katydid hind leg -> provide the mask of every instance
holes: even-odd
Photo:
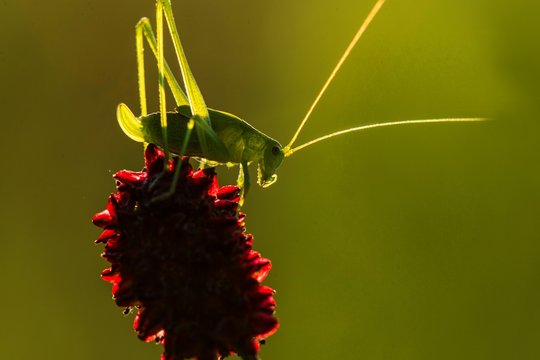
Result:
[[[209,113],[203,97],[190,68],[181,43],[174,19],[170,0],[158,0],[158,6],[163,10],[168,27],[170,32],[177,57],[179,62],[184,83],[187,92],[189,103],[193,117],[196,122],[204,122],[211,128],[211,123]],[[197,126],[195,127],[203,155],[208,152],[208,142],[206,134],[201,126]]]
[[[164,83],[165,81],[165,70],[164,47],[163,20],[164,9],[163,8],[163,0],[158,0],[156,7],[156,30],[157,36],[156,38],[157,48],[158,75],[160,114],[163,139],[163,143],[165,150],[165,157],[167,161],[169,152],[168,145],[167,122],[167,115],[165,89]],[[181,158],[185,152],[194,126],[194,122],[191,118],[187,124],[186,132],[183,141],[179,155],[178,164],[176,167],[170,189],[168,193],[171,194],[175,191],[181,168],[182,162]]]
[[[157,40],[151,26],[150,22],[148,18],[142,18],[136,25],[137,50],[138,58],[143,59],[143,54],[144,50],[143,43],[143,37],[145,38],[157,61],[158,58]],[[187,97],[182,89],[165,59],[164,60],[164,74],[177,106],[190,105]],[[144,74],[144,68],[142,68],[141,72]],[[144,60],[141,60],[142,65]],[[142,80],[144,81],[144,76]],[[139,83],[141,83],[140,79]]]
[[[157,45],[157,40],[151,27],[149,20],[143,17],[136,26],[137,48],[137,54],[139,74],[139,81],[140,87],[139,91],[141,98],[141,108],[146,109],[145,82],[144,83],[143,37],[146,39],[157,60],[159,61]],[[171,70],[166,60],[163,58],[164,75],[175,100],[178,109],[181,109],[189,105],[188,99]],[[227,150],[222,141],[213,130],[206,122],[202,121],[199,118],[195,118],[196,123],[200,125],[197,128],[207,136],[215,146],[218,151],[222,152]],[[184,112],[178,111],[191,118],[191,110],[188,115]],[[188,142],[192,131],[189,131]],[[145,111],[142,115],[146,115]]]
[[[167,118],[166,100],[164,82],[164,50],[163,17],[163,5],[161,0],[158,0],[156,7],[156,22],[157,44],[158,81],[159,101],[159,109],[161,122],[162,136],[165,154],[166,164],[168,163],[169,154],[168,137],[167,126],[168,128]]]
[[[143,18],[136,24],[137,50],[138,60],[143,58],[143,38],[145,38],[150,48],[158,60],[157,40],[149,21],[148,18]],[[163,65],[164,75],[175,100],[177,108],[177,111],[188,117],[191,117],[191,111],[187,112],[179,110],[189,106],[188,98],[180,86],[166,60],[163,58]],[[194,118],[200,129],[215,146],[218,151],[223,152],[228,150],[213,129],[204,122],[197,118]],[[145,94],[144,85],[144,76],[143,59],[138,63],[139,73],[139,83],[143,85],[143,90],[138,91],[142,94]],[[192,131],[188,128],[187,138],[188,142]],[[141,95],[141,103],[147,99]],[[186,152],[184,151],[182,155]]]

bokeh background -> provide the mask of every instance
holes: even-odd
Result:
[[[253,188],[246,205],[248,230],[255,235],[255,247],[275,265],[266,283],[276,289],[281,328],[262,349],[262,359],[540,359],[540,140],[540,49],[538,21],[540,2],[533,0],[464,1],[389,0],[339,74],[299,140],[304,141],[340,129],[374,122],[437,117],[486,116],[496,120],[490,123],[429,125],[378,129],[321,143],[288,159],[280,170],[278,183],[267,189]],[[116,170],[142,168],[142,146],[124,137],[115,120],[115,107],[121,100],[137,110],[134,24],[143,16],[154,18],[154,1],[56,0],[0,0],[1,195],[0,306],[2,310],[0,357],[6,359],[158,359],[161,347],[140,342],[132,331],[132,316],[124,317],[111,299],[110,286],[98,277],[107,265],[93,241],[101,232],[91,224],[91,216],[105,207],[107,195],[115,189],[111,176]],[[186,51],[196,77],[210,106],[237,114],[261,130],[286,143],[374,0],[177,1],[173,4]],[[157,109],[154,63],[148,56],[150,108]],[[221,169],[221,183],[233,182],[234,172]],[[172,63],[170,46],[165,52]]]

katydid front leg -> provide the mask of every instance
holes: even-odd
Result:
[[[240,207],[243,205],[245,197],[250,189],[251,183],[249,172],[248,163],[249,162],[245,161],[243,162],[242,162],[239,168],[239,173],[237,181],[237,185],[240,189],[240,198],[239,203]]]

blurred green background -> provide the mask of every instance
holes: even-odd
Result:
[[[437,117],[486,116],[497,120],[489,123],[428,125],[378,129],[321,143],[288,159],[280,169],[278,183],[267,189],[253,188],[246,206],[248,230],[255,235],[255,247],[275,265],[266,283],[276,289],[281,328],[261,350],[264,359],[540,359],[540,166],[540,81],[539,2],[535,0],[465,1],[389,0],[341,71],[303,133],[299,143],[339,129],[375,122]],[[115,120],[115,107],[121,100],[137,110],[134,24],[143,16],[154,18],[154,1],[0,0],[0,73],[2,116],[1,237],[0,268],[2,275],[0,356],[5,359],[159,359],[161,347],[140,342],[132,331],[132,317],[125,318],[110,298],[111,287],[98,276],[107,263],[98,256],[103,248],[92,243],[101,231],[90,223],[92,215],[105,207],[107,195],[115,189],[111,176],[116,170],[142,168],[142,146],[124,137]],[[173,5],[188,58],[209,106],[239,115],[264,132],[286,143],[374,0],[176,1]],[[148,56],[150,109],[157,110],[154,62]],[[224,169],[220,172],[221,183],[232,181],[234,174]]]

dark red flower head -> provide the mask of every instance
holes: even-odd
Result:
[[[106,210],[93,216],[94,224],[105,229],[96,242],[106,244],[103,257],[113,265],[102,272],[103,279],[113,284],[113,296],[118,306],[138,308],[134,327],[140,339],[147,341],[154,340],[164,345],[162,359],[173,360],[193,358],[202,359],[214,359],[235,352],[245,359],[257,359],[259,341],[274,333],[279,325],[274,315],[275,303],[272,289],[260,284],[271,268],[270,262],[252,249],[253,236],[245,233],[244,214],[238,211],[239,189],[233,185],[219,188],[214,170],[210,168],[194,172],[188,161],[184,159],[176,189],[172,195],[168,195],[176,163],[170,162],[169,169],[164,169],[164,154],[153,145],[149,145],[145,153],[146,165],[142,172],[120,171],[113,176],[117,181],[118,193],[110,196]]]

